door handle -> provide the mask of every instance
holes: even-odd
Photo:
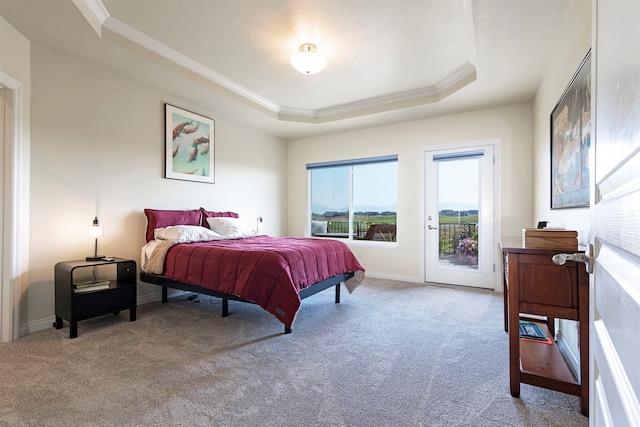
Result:
[[[435,227],[431,225],[428,225],[428,230],[437,230],[438,228],[439,227]]]
[[[561,253],[553,255],[552,260],[556,265],[564,265],[568,261],[582,262],[586,264],[585,265],[587,273],[592,274],[593,272],[593,260],[591,255],[593,246],[590,243],[584,253],[575,253],[573,254]]]

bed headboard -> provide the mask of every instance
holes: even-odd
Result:
[[[174,225],[190,225],[203,226],[208,228],[208,224],[205,218],[214,217],[226,217],[239,218],[239,214],[230,211],[222,212],[207,211],[202,207],[198,209],[186,210],[173,210],[143,209],[147,220],[147,226],[145,234],[146,241],[148,242],[154,239],[154,233],[155,229]]]
[[[145,235],[147,243],[148,242],[154,239],[154,229],[165,227],[172,225],[201,225],[201,213],[200,209],[188,210],[167,210],[143,209],[147,219],[147,227]]]
[[[229,211],[225,212],[220,212],[208,211],[201,207],[200,209],[202,213],[202,226],[207,227],[205,228],[210,228],[208,222],[207,223],[207,218],[216,217],[222,217],[239,218],[239,215],[237,213]]]

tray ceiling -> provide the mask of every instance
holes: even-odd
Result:
[[[184,0],[92,0],[35,1],[3,0],[0,14],[30,40],[144,82],[184,96],[206,108],[218,109],[225,98],[227,113],[241,121],[249,121],[256,127],[286,138],[311,135],[531,100],[542,76],[572,2],[568,0],[443,0],[397,1],[379,0],[357,1],[335,0],[290,1]],[[314,43],[329,64],[322,72],[308,77],[294,70],[288,60],[301,43]]]

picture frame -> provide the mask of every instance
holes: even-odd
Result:
[[[551,209],[558,209],[588,207],[590,203],[590,186],[589,153],[591,141],[591,51],[589,51],[571,80],[551,114]]]
[[[215,180],[215,123],[212,119],[165,103],[165,178],[214,184]]]

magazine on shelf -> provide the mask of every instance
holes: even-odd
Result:
[[[520,337],[530,339],[539,340],[543,341],[547,339],[546,335],[538,325],[532,322],[520,321],[519,329]]]
[[[105,280],[101,281],[89,282],[75,284],[73,285],[75,293],[81,292],[85,292],[109,288],[110,284],[110,280]]]

